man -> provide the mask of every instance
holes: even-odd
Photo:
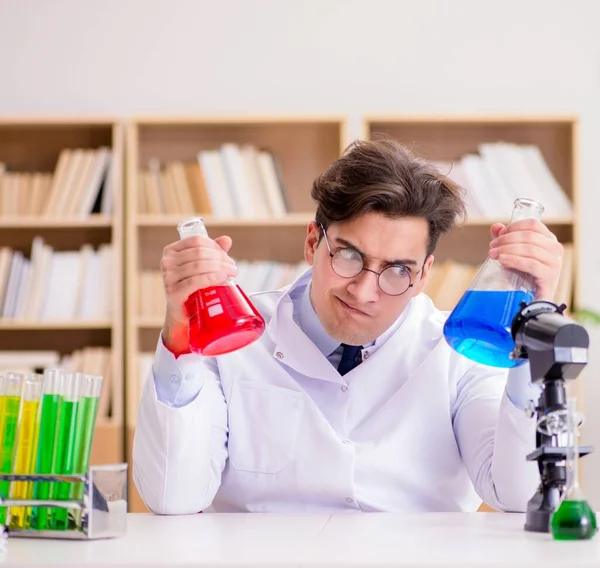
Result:
[[[483,501],[496,509],[522,511],[539,483],[536,465],[524,459],[535,446],[535,422],[522,411],[534,393],[526,365],[507,372],[474,363],[450,349],[441,334],[447,314],[438,311],[423,291],[439,237],[450,230],[465,211],[460,189],[427,163],[412,156],[402,145],[390,140],[356,142],[313,183],[312,195],[317,204],[316,219],[308,226],[303,255],[311,269],[285,290],[256,294],[251,299],[268,324],[260,339],[244,349],[212,359],[189,353],[184,300],[196,289],[220,283],[237,272],[228,254],[232,239],[188,238],[166,246],[161,262],[168,307],[151,374],[143,390],[134,445],[134,481],[147,506],[157,514],[186,514],[204,510],[265,512],[400,511],[475,511]],[[562,248],[552,233],[540,222],[522,221],[506,226],[492,225],[490,254],[507,267],[530,273],[535,282],[537,298],[552,299],[560,273]]]

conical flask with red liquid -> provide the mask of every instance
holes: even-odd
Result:
[[[191,294],[184,304],[189,320],[189,345],[191,351],[207,356],[216,356],[232,352],[242,348],[257,340],[265,330],[265,321],[248,298],[232,278],[228,278],[223,284],[202,288]],[[177,228],[181,239],[193,236],[209,237],[202,217],[193,217],[180,222]]]
[[[498,260],[488,257],[474,278],[469,287],[457,304],[446,321],[444,327],[444,336],[449,345],[457,352],[476,362],[496,367],[505,368],[515,367],[524,363],[525,359],[512,359],[510,355],[515,346],[511,333],[511,324],[522,302],[529,303],[535,299],[535,286],[531,277],[521,272],[504,268]],[[522,219],[541,219],[544,207],[534,199],[520,198],[515,200],[512,215],[509,224]]]

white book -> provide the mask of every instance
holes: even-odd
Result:
[[[14,251],[12,256],[8,282],[2,310],[2,317],[7,318],[12,318],[15,310],[21,275],[21,270],[24,258],[22,251]]]
[[[52,264],[48,288],[48,294],[42,315],[42,321],[70,321],[75,319],[76,312],[77,290],[81,276],[81,259],[79,251],[55,251],[52,258]]]
[[[229,143],[221,144],[220,150],[220,154],[231,199],[234,207],[237,218],[253,218],[257,217],[254,207],[252,192],[249,186],[243,161],[239,147],[235,144]]]
[[[48,285],[51,276],[54,251],[49,245],[45,244],[42,246],[41,259],[39,265],[39,273],[36,269],[36,281],[33,288],[32,293],[31,305],[28,306],[27,319],[41,319],[48,296]]]
[[[20,282],[17,291],[14,310],[12,314],[12,317],[17,320],[22,319],[23,312],[25,308],[27,300],[27,296],[29,289],[31,277],[31,260],[24,257],[22,261]]]
[[[479,145],[479,151],[481,155],[487,180],[489,193],[486,195],[494,200],[498,207],[495,217],[508,217],[512,211],[515,199],[519,196],[519,186],[522,184],[511,170],[497,144],[493,143],[484,143]]]
[[[105,243],[99,246],[98,253],[100,258],[101,284],[101,292],[98,301],[98,314],[99,318],[108,320],[112,317],[113,283],[113,250],[111,245]]]
[[[75,303],[75,319],[80,320],[84,319],[83,314],[85,310],[84,306],[87,299],[85,295],[88,278],[90,278],[90,272],[92,269],[92,260],[95,255],[94,249],[91,244],[87,243],[81,246],[80,251],[81,273],[82,275],[80,283],[77,290],[77,295]]]
[[[280,185],[272,155],[266,151],[258,151],[258,163],[263,187],[268,201],[271,214],[276,217],[281,217],[285,216],[287,212],[285,202],[282,193],[282,189]]]
[[[467,154],[461,158],[461,165],[465,176],[468,181],[468,186],[472,192],[472,197],[476,202],[478,207],[483,213],[486,218],[490,218],[497,217],[502,209],[502,204],[493,193],[493,188],[490,184],[485,166],[481,157],[475,154]]]
[[[518,185],[518,197],[525,197],[533,199],[537,201],[546,207],[547,205],[547,199],[545,194],[537,179],[533,176],[524,159],[521,150],[517,144],[512,144],[506,143],[498,146],[498,152],[502,154],[507,164],[507,175],[511,175]],[[550,214],[554,216],[555,212]]]
[[[81,320],[87,321],[100,319],[102,315],[100,311],[98,298],[101,296],[103,287],[103,277],[101,272],[102,266],[100,254],[95,250],[87,259],[87,269],[83,276],[82,291],[82,299],[80,303],[80,311],[79,316]]]
[[[24,280],[23,285],[27,287],[23,292],[24,299],[22,305],[18,306],[16,317],[28,320],[34,319],[35,315],[32,311],[37,286],[42,276],[44,257],[44,242],[41,236],[35,236],[32,243],[30,258],[30,273],[26,283]]]
[[[540,186],[542,187],[546,202],[551,203],[551,210],[556,212],[558,218],[568,219],[572,218],[573,212],[572,204],[569,198],[559,184],[554,175],[548,166],[539,148],[534,145],[522,145],[520,149],[527,165]]]
[[[201,168],[210,202],[214,219],[233,219],[236,215],[236,211],[229,192],[227,181],[219,150],[208,150],[199,152],[197,157]]]
[[[241,153],[247,182],[251,193],[254,206],[255,214],[257,218],[268,218],[270,215],[270,209],[265,190],[259,169],[257,149],[251,145],[244,145],[241,149]]]

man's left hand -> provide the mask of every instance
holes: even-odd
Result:
[[[489,257],[497,259],[505,268],[514,269],[529,274],[534,280],[536,288],[536,299],[553,301],[558,283],[562,266],[563,246],[556,237],[542,222],[532,219],[527,219],[514,222],[507,226],[497,223],[490,228],[492,239],[489,250]]]

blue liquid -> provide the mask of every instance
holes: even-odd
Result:
[[[463,296],[450,315],[444,326],[444,335],[449,345],[457,352],[478,363],[503,368],[509,368],[523,364],[525,360],[513,360],[509,358],[509,354],[515,347],[510,330],[511,325],[514,317],[520,309],[521,302],[529,303],[534,299],[533,294],[521,291],[493,291],[469,290]]]

